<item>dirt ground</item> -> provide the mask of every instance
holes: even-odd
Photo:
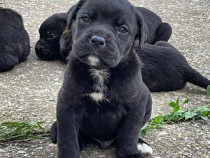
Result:
[[[27,61],[22,63],[9,72],[0,74],[0,122],[9,121],[44,121],[47,130],[55,119],[55,110],[58,91],[62,83],[65,66],[62,62],[56,61],[47,62],[39,60],[35,55],[34,46],[39,37],[38,30],[40,25],[46,18],[54,13],[63,12],[67,12],[70,7],[77,2],[74,0],[50,0],[46,1],[28,0],[0,0],[0,6],[13,9],[19,12],[23,17],[25,26],[30,36],[31,44],[31,53]],[[152,10],[160,16],[165,21],[171,24],[173,29],[173,33],[169,42],[181,51],[191,66],[210,80],[210,0],[129,0],[136,6],[142,6]],[[196,121],[164,126],[162,130],[150,130],[144,139],[150,143],[153,149],[153,158],[210,158],[210,121],[205,122],[201,121]],[[206,90],[188,83],[185,88],[181,90],[170,92],[152,93],[153,101],[153,110],[152,117],[161,114],[166,114],[171,110],[168,105],[169,101],[174,101],[179,97],[181,101],[189,97],[190,102],[186,107],[194,107],[204,105],[210,107],[210,101],[206,96]],[[47,138],[45,139],[35,140],[28,142],[18,142],[0,143],[0,158],[56,158],[57,147],[50,144],[50,140]],[[115,150],[112,146],[103,152],[96,144],[89,144],[81,154],[83,158],[115,158],[114,154]]]

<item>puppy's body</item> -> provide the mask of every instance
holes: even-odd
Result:
[[[102,148],[107,148],[115,139],[117,144],[117,158],[128,158],[132,157],[143,158],[143,154],[137,149],[138,135],[141,128],[149,118],[151,114],[151,96],[148,89],[142,80],[141,71],[141,63],[137,55],[133,49],[135,39],[138,35],[141,44],[143,41],[143,31],[142,18],[136,18],[138,14],[129,2],[125,0],[114,1],[110,0],[105,1],[101,0],[89,0],[85,1],[81,0],[68,16],[68,28],[70,28],[74,20],[74,25],[72,33],[73,39],[72,51],[70,55],[64,79],[63,85],[59,93],[58,99],[57,110],[58,154],[58,158],[78,158],[81,147],[86,138],[93,139],[101,144]],[[106,16],[106,21],[103,20]]]
[[[62,56],[60,56],[59,47],[59,41],[60,37],[64,30],[67,24],[66,17],[67,19],[67,13],[56,13],[58,14],[54,14],[46,19],[41,25],[39,31],[40,35],[40,39],[37,42],[35,48],[36,54],[40,59],[45,60],[62,59]]]
[[[142,14],[144,21],[145,26],[145,30],[146,38],[145,43],[152,44],[156,43],[158,41],[168,41],[172,33],[172,29],[170,25],[167,23],[162,22],[162,19],[156,14],[150,10],[147,9],[142,7],[136,7],[136,10],[140,13]]]
[[[154,44],[156,45],[145,44],[142,49],[139,53],[139,55],[143,63],[142,71],[143,81],[152,92],[165,91],[169,91],[178,90],[184,88],[186,82],[189,82],[199,86],[206,89],[209,84],[210,86],[210,80],[204,77],[190,66],[183,55],[175,48],[173,46],[166,42],[161,41]]]
[[[6,9],[0,8],[0,72],[2,72],[7,71],[11,69],[17,64],[23,61],[25,61],[30,52],[29,39],[29,37],[25,29],[23,24],[22,17],[16,12],[10,9]]]

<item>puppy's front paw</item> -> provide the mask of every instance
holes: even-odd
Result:
[[[145,155],[152,155],[153,151],[152,149],[148,144],[144,143],[138,143],[137,146],[138,150],[140,151]]]

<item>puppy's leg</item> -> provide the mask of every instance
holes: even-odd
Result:
[[[138,142],[137,147],[139,151],[140,151],[145,155],[152,155],[153,151],[150,145],[140,138],[138,138]]]
[[[117,137],[117,158],[144,158],[144,156],[141,151],[138,150],[137,147],[138,134],[140,130],[140,128],[144,125],[145,119],[147,108],[147,107],[151,107],[151,99],[150,95],[146,95],[149,93],[146,93],[140,98],[134,100],[136,101],[131,103],[133,104],[129,105],[134,108],[128,110],[126,114],[122,124],[119,130]],[[141,105],[138,104],[140,103]]]
[[[78,136],[77,121],[77,117],[74,109],[73,108],[69,108],[68,110],[61,107],[59,107],[57,111],[57,125],[58,141],[58,158],[79,158],[79,149]],[[63,106],[65,106],[64,104]]]
[[[78,142],[79,140],[80,152],[87,144],[87,143],[91,141],[91,139],[87,136],[80,133],[79,135]],[[51,125],[50,133],[50,137],[52,141],[52,143],[56,144],[57,142],[57,122],[54,122],[52,126]]]
[[[158,41],[154,44],[157,46],[163,47],[167,47],[174,48],[170,43],[163,41]]]
[[[10,70],[13,68],[14,68],[15,65],[18,64],[18,59],[15,57],[9,54],[2,54],[4,53],[0,54],[0,72],[2,72]]]
[[[210,86],[210,80],[209,80],[205,77],[203,76],[198,72],[194,69],[189,66],[190,67],[186,68],[186,73],[185,78],[186,76],[186,82],[189,82],[201,87],[206,89],[208,86],[209,84]]]
[[[61,88],[60,92],[59,93],[57,107],[56,111],[57,113],[57,131],[58,137],[57,135],[58,153],[58,158],[80,158],[79,154],[80,150],[78,137],[80,124],[82,120],[85,110],[85,104],[80,102],[80,96],[74,93],[68,89]]]
[[[168,41],[172,33],[172,29],[170,25],[167,23],[162,23],[158,28],[156,32],[156,38],[154,42],[155,43],[158,41]]]
[[[51,125],[50,133],[50,137],[53,144],[56,144],[57,142],[57,122],[54,122],[52,126]]]

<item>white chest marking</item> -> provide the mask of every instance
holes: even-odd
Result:
[[[91,76],[93,79],[94,80],[93,89],[96,92],[93,92],[87,95],[90,96],[94,101],[98,102],[103,100],[107,98],[104,95],[104,94],[107,90],[107,86],[106,83],[109,77],[109,73],[107,69],[99,70],[98,70],[91,68],[89,71]]]
[[[107,89],[106,82],[107,81],[109,77],[109,73],[107,69],[99,70],[97,70],[92,68],[89,70],[92,77],[95,82],[93,86],[94,86],[94,90],[97,91],[101,92],[102,93],[106,92]]]
[[[103,100],[103,94],[98,92],[92,92],[94,93],[90,93],[89,95],[94,101],[98,102]]]
[[[99,63],[99,58],[93,55],[89,55],[88,58],[89,64],[93,66],[97,66]]]

